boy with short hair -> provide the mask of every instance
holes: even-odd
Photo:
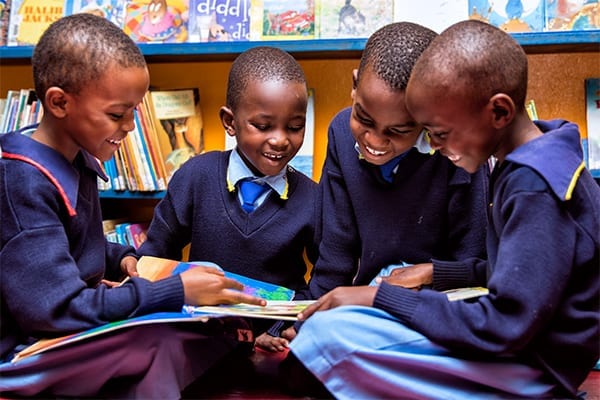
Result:
[[[315,299],[337,286],[369,284],[383,268],[392,265],[431,263],[432,259],[449,260],[485,256],[485,194],[488,170],[482,168],[470,174],[455,166],[439,153],[431,151],[422,125],[415,120],[405,107],[405,91],[412,68],[419,55],[437,35],[434,31],[414,23],[396,22],[382,27],[369,37],[361,58],[359,68],[353,72],[352,106],[339,112],[330,123],[326,158],[320,183],[323,200],[323,236],[320,252],[310,284],[311,294]],[[416,287],[430,282],[417,282]]]
[[[225,107],[220,108],[220,117],[227,134],[236,138],[237,144],[235,150],[207,152],[190,159],[174,175],[169,184],[166,196],[157,206],[144,243],[139,250],[140,254],[180,260],[184,246],[190,244],[189,257],[191,261],[205,260],[218,264],[224,270],[290,288],[297,292],[296,299],[306,299],[307,284],[304,277],[307,270],[304,251],[313,263],[316,257],[320,225],[320,207],[316,182],[287,165],[303,144],[308,100],[308,93],[305,76],[298,62],[288,53],[275,47],[259,46],[245,51],[234,60],[229,73]],[[278,337],[264,335],[257,338],[257,345],[272,351],[284,348],[286,341]],[[243,198],[247,185],[254,186],[256,197],[250,200]],[[267,321],[253,320],[257,333],[264,333]],[[278,332],[282,324],[278,324],[272,331]]]
[[[425,289],[416,291],[383,282],[379,287],[348,287],[332,290],[299,317],[307,320],[291,346],[292,353],[338,398],[401,397],[413,398],[548,397],[576,397],[578,388],[597,361],[599,336],[600,189],[584,165],[577,125],[561,120],[531,122],[525,108],[527,77],[527,55],[509,34],[488,24],[474,20],[457,23],[441,33],[423,53],[414,68],[407,89],[407,108],[430,131],[432,146],[465,170],[473,172],[494,155],[498,160],[490,180],[487,241],[488,259],[435,263],[432,273],[433,288],[442,290],[474,285],[487,286],[489,295],[451,302],[444,293]],[[343,336],[333,328],[344,320]],[[361,377],[355,381],[343,379],[348,376]]]
[[[137,277],[134,248],[107,242],[103,235],[96,177],[106,178],[97,161],[110,158],[134,125],[134,110],[148,89],[149,75],[144,58],[134,42],[112,23],[103,18],[83,13],[62,18],[49,26],[35,47],[32,59],[35,90],[45,109],[41,124],[0,136],[2,155],[0,159],[0,305],[0,395],[5,396],[79,396],[158,398],[179,398],[183,388],[236,347],[238,330],[248,328],[242,319],[215,319],[188,329],[183,325],[164,324],[139,326],[61,348],[11,363],[13,355],[40,338],[57,337],[120,320],[160,311],[180,311],[184,304],[206,305],[241,302],[265,305],[264,300],[243,294],[241,284],[210,268],[200,267],[154,282]],[[128,275],[132,278],[118,288],[115,283]]]

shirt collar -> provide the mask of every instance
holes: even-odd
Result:
[[[239,181],[245,179],[250,178],[254,181],[267,184],[276,192],[277,192],[281,199],[287,199],[288,191],[288,184],[286,172],[287,168],[283,168],[278,174],[271,176],[256,177],[240,156],[237,147],[230,152],[227,174],[227,187],[230,192],[235,191],[236,186]]]

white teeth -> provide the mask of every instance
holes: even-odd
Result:
[[[373,149],[368,146],[365,146],[366,150],[371,154],[375,156],[381,156],[386,154],[388,152],[384,151],[380,151]]]
[[[108,139],[107,141],[112,144],[119,145],[120,145],[120,144],[122,140]]]
[[[448,159],[454,163],[455,163],[461,160],[461,157],[457,155],[447,155]]]
[[[278,160],[284,158],[284,156],[282,155],[273,154],[263,153],[264,156],[271,159]]]

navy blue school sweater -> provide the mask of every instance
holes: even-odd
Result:
[[[432,155],[419,153],[414,147],[399,163],[398,170],[391,184],[383,179],[379,167],[359,159],[349,124],[352,108],[346,108],[336,115],[329,126],[327,153],[320,183],[323,205],[323,233],[320,254],[310,284],[311,295],[316,298],[337,286],[368,284],[381,269],[391,264],[429,262],[433,259],[456,260],[468,257],[483,257],[485,253],[485,197],[487,181],[487,169],[471,174],[455,166],[445,157],[436,152]]]
[[[0,357],[6,360],[18,345],[30,344],[37,339],[64,335],[111,322],[152,312],[180,310],[184,301],[183,286],[178,276],[155,282],[133,277],[126,285],[110,289],[100,283],[101,279],[117,280],[123,278],[119,263],[126,254],[134,255],[133,248],[107,242],[103,235],[100,204],[98,196],[97,176],[105,177],[95,159],[85,151],[80,152],[73,163],[51,148],[17,132],[0,135],[1,158],[0,164]]]
[[[472,259],[465,262],[435,263],[433,287],[440,290],[475,284],[486,286],[490,291],[489,295],[466,301],[447,302],[445,294],[430,290],[413,291],[386,284],[379,287],[374,305],[395,315],[409,326],[439,344],[473,357],[482,357],[488,361],[504,355],[513,355],[544,370],[564,390],[564,395],[573,396],[599,357],[600,327],[600,188],[584,167],[578,126],[561,120],[536,122],[545,134],[517,148],[495,169],[491,179],[490,205],[488,210],[487,261]]]
[[[261,206],[251,213],[247,213],[242,209],[235,190],[229,191],[227,183],[227,173],[230,151],[201,154],[187,161],[174,175],[169,183],[167,193],[157,206],[147,234],[148,239],[137,252],[142,255],[149,255],[179,260],[182,256],[182,250],[189,242],[190,246],[189,260],[194,261],[209,261],[217,264],[227,271],[287,287],[298,292],[298,298],[303,298],[300,292],[306,290],[305,274],[308,269],[303,256],[306,249],[309,259],[314,260],[316,256],[320,211],[316,182],[288,166],[286,175],[289,186],[288,199],[282,199],[276,192],[271,191]]]

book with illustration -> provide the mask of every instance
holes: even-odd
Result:
[[[180,312],[160,312],[109,323],[97,327],[56,338],[42,339],[23,350],[12,359],[13,363],[30,356],[120,329],[140,325],[177,322],[205,322],[211,318],[218,318],[228,316],[235,316],[292,321],[296,320],[296,315],[314,301],[292,301],[294,291],[287,288],[235,274],[225,271],[225,275],[237,280],[244,285],[243,292],[267,299],[267,305],[263,307],[245,304],[210,306],[195,306],[185,305]],[[141,277],[151,280],[157,280],[202,265],[212,266],[210,263],[204,263],[182,262],[155,257],[143,256],[138,263],[138,272]],[[125,284],[129,279],[125,279],[121,284]]]
[[[514,1],[468,0],[469,14],[469,18],[484,21],[500,28],[508,32],[540,32],[544,30],[545,22],[545,1],[541,0],[523,1]]]
[[[587,30],[600,29],[600,3],[596,0],[545,0],[545,6],[546,30],[550,31],[563,30]]]
[[[246,41],[250,40],[250,8],[251,4],[250,0],[190,0],[189,5],[189,42],[213,42]]]
[[[319,32],[319,38],[346,38],[351,37],[364,38],[368,38],[373,32],[387,24],[391,23],[393,19],[393,0],[334,0],[332,1],[323,1],[319,2],[318,22]]]
[[[90,13],[105,18],[109,20],[119,27],[123,27],[127,0],[65,0],[64,5],[64,16],[79,13]]]
[[[250,9],[251,17],[251,28],[250,39],[254,41],[269,40],[285,40],[314,39],[316,36],[315,23],[315,15],[316,11],[315,0],[252,0]]]
[[[134,41],[142,43],[179,43],[188,41],[188,30],[189,0],[129,0],[126,5],[123,29],[125,33],[131,37]]]
[[[10,6],[10,12],[8,24],[7,41],[7,45],[11,46],[34,45],[37,43],[41,35],[51,23],[59,19],[63,16],[63,6],[64,0],[12,0]]]
[[[149,104],[148,108],[152,113],[152,119],[158,142],[158,147],[163,154],[165,171],[168,182],[175,171],[185,162],[192,157],[204,151],[203,130],[203,119],[201,109],[199,88],[191,89],[163,90],[150,90],[150,96],[145,99]]]

